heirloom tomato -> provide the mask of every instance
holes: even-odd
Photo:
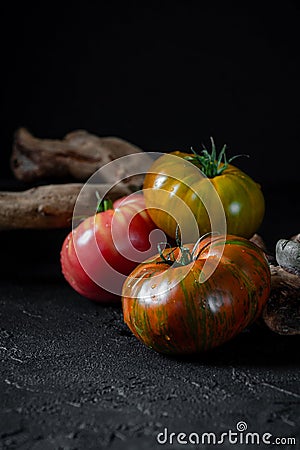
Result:
[[[120,300],[120,296],[115,294],[120,284],[119,295],[121,291],[122,273],[124,280],[138,263],[155,252],[150,249],[149,235],[156,227],[145,209],[143,194],[136,193],[117,200],[113,203],[108,201],[103,201],[104,210],[84,220],[65,238],[61,251],[61,266],[64,277],[77,292],[90,299],[101,302]],[[103,288],[108,285],[112,286],[112,290]],[[136,252],[142,252],[137,255],[140,259],[136,260]]]
[[[268,298],[270,290],[270,269],[263,251],[247,239],[232,235],[205,237],[197,243],[171,249],[165,249],[153,259],[137,266],[129,276],[123,285],[122,302],[124,321],[137,338],[149,347],[166,354],[185,354],[206,351],[222,344],[234,337],[259,317]],[[201,283],[209,271],[210,275]]]
[[[210,186],[212,184],[221,201],[225,213],[227,225],[227,233],[249,238],[257,231],[263,219],[265,207],[263,194],[259,185],[250,177],[233,165],[229,164],[235,157],[227,161],[225,153],[226,147],[225,145],[218,156],[212,139],[212,150],[210,154],[205,148],[200,155],[195,152],[191,154],[176,151],[161,156],[153,163],[145,177],[144,186],[145,201],[151,217],[158,227],[162,229],[165,233],[174,238],[177,223],[181,224],[186,219],[186,214],[176,201],[177,195],[185,203],[194,216],[198,225],[200,236],[211,231],[211,221],[203,201],[205,198],[208,205],[212,202]],[[202,171],[192,168],[191,163]]]

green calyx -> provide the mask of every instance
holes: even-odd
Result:
[[[113,210],[113,203],[111,199],[104,199],[100,201],[98,201],[98,202],[96,210],[96,213],[99,213],[104,212],[108,210]]]
[[[176,260],[174,254],[175,249],[171,247],[169,243],[158,243],[158,252],[160,256],[161,260],[156,263],[161,264],[163,263],[173,267],[173,268],[187,265],[197,260],[201,252],[196,253],[199,244],[202,240],[208,236],[212,236],[215,233],[209,232],[199,237],[199,238],[191,250],[187,247],[183,246],[181,242],[180,235],[179,227],[177,224],[176,231],[176,244],[180,251],[180,258]],[[162,244],[166,247],[170,247],[170,251],[165,255],[161,245]]]
[[[185,156],[187,157],[183,158],[189,161],[198,166],[201,170],[208,178],[212,178],[216,176],[220,175],[227,169],[229,164],[235,159],[241,156],[245,156],[249,157],[249,155],[236,155],[227,160],[226,153],[226,143],[222,148],[218,156],[213,138],[211,136],[211,152],[208,151],[204,145],[202,150],[200,154],[191,148],[193,155]]]
[[[158,246],[158,250],[161,260],[162,261],[157,261],[157,264],[161,264],[163,263],[173,267],[173,268],[187,265],[194,261],[192,252],[191,252],[189,248],[183,247],[185,246],[180,247],[181,252],[180,259],[176,261],[174,254],[174,249],[171,248],[170,244],[167,243],[166,246],[170,248],[170,251],[165,257],[164,252],[159,243]]]

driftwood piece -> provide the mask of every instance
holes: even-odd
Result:
[[[267,250],[266,245],[264,241],[260,235],[256,233],[250,238],[250,241],[257,245],[259,247],[265,252],[263,253],[267,253]]]
[[[257,245],[258,247],[262,249],[269,263],[269,264],[273,264],[276,262],[275,259],[275,258],[267,248],[265,243],[261,236],[259,234],[255,233],[250,239],[250,241]]]
[[[271,266],[271,293],[263,312],[263,319],[266,325],[273,331],[282,335],[293,335],[300,334],[300,277],[288,272],[279,266]]]
[[[95,171],[107,163],[122,156],[142,152],[140,148],[122,139],[115,137],[99,137],[82,130],[75,131],[68,134],[61,140],[45,139],[40,139],[35,137],[28,131],[24,128],[20,128],[15,133],[10,164],[15,177],[20,180],[26,182],[31,182],[42,179],[51,178],[62,178],[71,177],[76,180],[83,181],[87,180]],[[111,182],[108,178],[105,182]]]
[[[41,186],[35,187],[25,191],[19,192],[0,192],[0,229],[39,229],[62,228],[71,226],[74,207],[75,203],[83,185],[79,183],[71,183],[69,184],[60,184]],[[107,191],[107,185],[102,184],[98,185],[86,185],[84,191],[84,197],[81,198],[81,203],[87,204],[87,216],[95,204],[96,211],[97,202],[96,191],[101,195]],[[129,193],[126,188],[117,186],[109,191],[109,197],[113,200]]]
[[[298,234],[293,236],[289,239],[291,240],[295,242],[296,242],[300,243],[300,233]]]
[[[300,235],[296,235],[289,240],[279,240],[276,246],[276,258],[271,255],[266,246],[261,236],[256,233],[250,240],[260,247],[264,252],[270,264],[271,278],[271,290],[270,295],[262,315],[262,319],[266,326],[274,332],[283,335],[295,335],[300,334],[300,277],[295,269],[298,263],[296,256],[298,255],[293,244],[300,246]]]

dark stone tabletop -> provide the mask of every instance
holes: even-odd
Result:
[[[260,324],[256,324],[222,347],[197,357],[166,357],[143,346],[123,324],[121,306],[101,306],[85,299],[71,289],[60,274],[59,253],[66,230],[46,231],[7,231],[1,233],[1,251],[0,342],[1,376],[0,405],[0,449],[71,449],[112,449],[197,448],[197,446],[177,443],[158,445],[157,435],[167,429],[169,443],[171,433],[213,433],[219,438],[224,432],[236,432],[238,422],[246,422],[248,432],[258,433],[261,440],[264,433],[271,433],[271,443],[277,438],[295,437],[299,445],[300,388],[299,383],[299,337],[275,335]],[[284,192],[272,187],[266,193],[269,205],[261,232],[272,248],[277,238],[287,237],[299,231],[299,206],[296,202],[297,191],[289,187],[290,196],[288,201],[283,201]],[[252,448],[243,442],[235,445],[226,441],[219,448]],[[290,218],[284,229],[282,213],[288,213]],[[283,440],[286,449],[298,447]],[[198,448],[208,448],[212,446],[207,444]]]

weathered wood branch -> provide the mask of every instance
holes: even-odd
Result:
[[[263,312],[262,318],[267,327],[278,334],[287,335],[293,335],[300,334],[300,278],[299,274],[300,236],[299,234],[293,237],[289,240],[279,240],[276,246],[276,257],[270,255],[262,238],[256,233],[250,240],[260,247],[264,252],[270,264],[271,276],[271,290],[269,298]]]
[[[258,247],[262,249],[270,265],[275,263],[275,258],[267,248],[265,243],[261,236],[259,234],[255,233],[250,239],[250,241],[257,245]]]
[[[41,229],[62,228],[71,226],[74,207],[79,194],[84,184],[76,183],[69,184],[60,184],[40,186],[21,192],[0,192],[0,230],[9,229]],[[100,185],[86,185],[80,202],[87,205],[87,216],[94,206],[96,211],[97,202],[96,191],[101,195],[108,190],[109,185],[102,184]],[[114,200],[130,192],[124,187],[117,186],[109,191],[109,197]]]
[[[62,178],[71,177],[76,180],[83,181],[87,180],[95,171],[109,162],[125,155],[143,152],[140,148],[122,139],[115,137],[99,137],[82,130],[75,131],[68,134],[61,140],[45,139],[40,139],[35,137],[24,128],[20,128],[15,133],[11,158],[11,168],[16,178],[22,181],[31,182],[41,179],[52,178]],[[108,179],[103,182],[109,182],[112,181]],[[116,180],[118,180],[119,174],[117,174]],[[107,176],[111,176],[110,172]]]
[[[271,293],[263,312],[263,319],[266,325],[273,331],[279,334],[286,335],[293,335],[300,334],[300,277],[288,272],[279,266],[271,266]]]

